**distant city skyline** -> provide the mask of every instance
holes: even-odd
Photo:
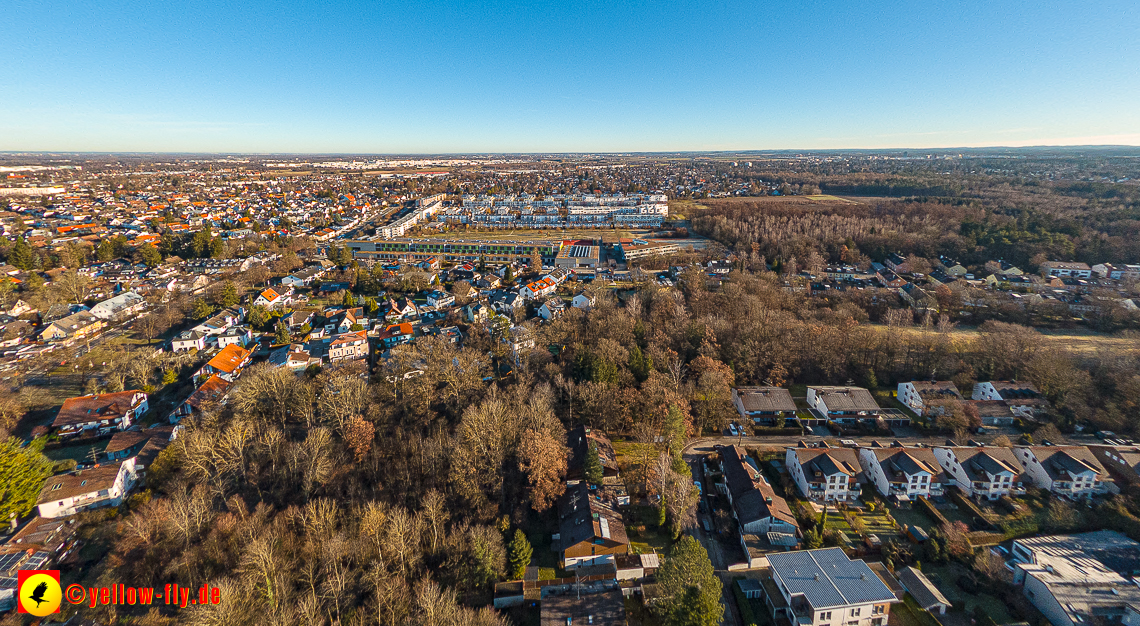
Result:
[[[585,153],[864,149],[920,149],[1087,145],[1140,145],[1140,11],[1135,2],[902,3],[674,2],[663,5],[630,2],[528,3],[491,2],[274,4],[254,1],[237,11],[202,2],[181,5],[125,0],[96,3],[40,3],[18,0],[7,5],[0,33],[6,47],[0,89],[0,151],[166,152],[276,154],[378,154]]]

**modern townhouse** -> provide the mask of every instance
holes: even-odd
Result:
[[[860,464],[868,481],[885,497],[904,502],[920,497],[943,496],[943,484],[944,472],[931,448],[903,447],[899,444],[890,447],[865,447],[858,450]]]
[[[875,421],[882,411],[870,392],[864,388],[845,386],[812,386],[807,388],[807,403],[816,417],[846,425],[853,425],[859,422]]]
[[[972,447],[934,447],[934,454],[940,465],[946,474],[946,484],[958,487],[968,497],[978,497],[993,500],[1009,495],[1024,495],[1026,484],[1030,479],[1025,473],[1024,467],[1010,448],[974,446]]]
[[[808,448],[802,441],[799,446],[787,448],[785,462],[786,469],[802,495],[814,501],[829,502],[840,502],[853,501],[859,497],[861,490],[858,480],[861,470],[855,449],[829,448],[825,442],[816,448]]]
[[[1104,467],[1086,446],[1028,446],[1026,447],[1014,447],[1013,451],[1025,469],[1026,474],[1036,486],[1057,495],[1073,499],[1087,498],[1107,493],[1112,481]]]

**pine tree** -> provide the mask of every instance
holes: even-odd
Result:
[[[586,457],[584,467],[584,474],[588,483],[594,485],[599,485],[603,482],[604,474],[604,470],[599,457],[599,453],[596,444],[591,441]]]
[[[207,318],[214,313],[214,309],[202,298],[197,298],[194,302],[191,314],[192,318],[198,320],[202,320]]]
[[[533,549],[530,543],[521,529],[516,529],[514,536],[508,547],[508,558],[510,566],[510,576],[512,580],[520,580],[524,576],[526,568],[530,563],[533,553]]]
[[[689,534],[675,544],[657,573],[658,587],[658,601],[653,610],[661,616],[666,624],[693,626],[714,626],[720,623],[724,608],[720,601],[722,593],[722,583],[715,573],[707,552],[701,544]]]
[[[279,319],[275,327],[275,344],[286,344],[292,342],[292,338],[288,326],[283,319]]]
[[[23,237],[18,237],[9,252],[8,263],[22,270],[28,270],[32,269],[34,261],[33,257],[34,253],[32,249],[26,242]]]
[[[223,286],[219,299],[219,303],[224,309],[235,305],[240,302],[240,298],[237,292],[236,286],[231,282],[227,281]]]
[[[141,261],[149,267],[154,267],[162,263],[162,256],[158,249],[150,243],[147,243],[139,248]]]

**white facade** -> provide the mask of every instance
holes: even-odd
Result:
[[[1101,478],[1108,478],[1106,474],[1088,462],[1067,455],[1064,449],[1050,448],[1016,447],[1013,451],[1036,486],[1057,495],[1061,495],[1072,498],[1090,498],[1094,495],[1106,493],[1108,485]],[[1039,458],[1039,454],[1050,454],[1043,460]]]
[[[120,464],[117,472],[112,481],[93,481],[88,485],[83,485],[82,473],[67,476],[67,482],[80,481],[80,488],[89,486],[91,490],[54,500],[42,502],[37,506],[40,517],[51,518],[69,516],[85,510],[107,506],[118,506],[134,486],[137,480],[136,469],[136,457],[131,457]],[[52,488],[45,486],[46,492],[41,495],[41,500],[51,495]],[[58,477],[54,479],[49,478],[46,485],[52,485],[54,480],[58,481]]]
[[[1016,459],[997,459],[987,456],[978,459],[967,455],[974,451],[984,455],[986,449],[941,447],[933,449],[935,456],[946,473],[948,482],[962,490],[969,497],[976,495],[992,500],[1011,494],[1018,495],[1024,493],[1023,487],[1017,480],[1023,471]]]

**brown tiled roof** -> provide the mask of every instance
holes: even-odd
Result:
[[[144,393],[138,389],[114,393],[87,395],[69,399],[65,401],[53,423],[53,427],[59,427],[121,417],[131,409],[131,401],[135,394]]]
[[[102,465],[86,470],[79,470],[66,474],[51,477],[45,483],[39,495],[37,503],[51,502],[111,488],[115,482],[122,462]]]
[[[187,398],[186,403],[195,409],[199,409],[206,404],[219,402],[226,393],[231,384],[215,374],[210,376],[204,383]]]

